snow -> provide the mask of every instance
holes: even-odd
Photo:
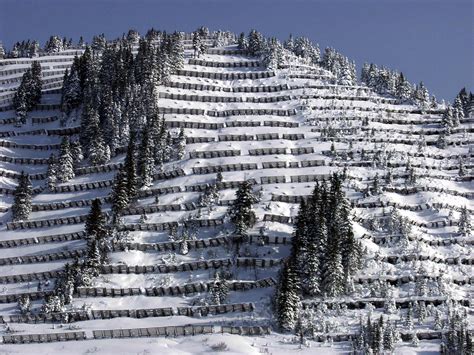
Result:
[[[387,170],[384,166],[348,166],[347,171],[350,178],[344,188],[349,199],[358,203],[379,201],[397,203],[399,214],[416,223],[458,220],[460,208],[465,206],[472,212],[474,208],[472,179],[458,180],[458,156],[467,155],[467,171],[472,171],[472,153],[465,143],[442,150],[430,145],[424,148],[424,156],[419,156],[418,135],[422,130],[441,130],[439,114],[387,113],[391,109],[415,110],[414,106],[380,102],[381,97],[373,92],[358,93],[359,87],[336,87],[327,79],[333,76],[324,70],[315,80],[290,78],[291,74],[310,73],[310,67],[276,70],[276,76],[261,79],[221,80],[172,75],[171,82],[209,84],[224,88],[271,86],[288,84],[290,88],[274,92],[245,93],[183,89],[159,86],[160,93],[243,98],[241,102],[203,102],[159,98],[160,107],[211,110],[254,109],[259,108],[296,110],[296,116],[259,115],[216,117],[201,115],[168,114],[166,121],[221,123],[240,121],[262,123],[255,127],[226,127],[215,129],[185,129],[186,137],[213,137],[215,142],[187,144],[185,160],[164,164],[165,171],[183,168],[185,176],[154,181],[150,189],[178,186],[182,191],[159,195],[159,205],[180,204],[197,201],[201,194],[184,190],[186,186],[215,182],[215,174],[193,174],[193,168],[245,163],[257,163],[255,170],[221,172],[224,182],[254,179],[262,190],[262,199],[253,206],[259,221],[249,234],[256,235],[262,226],[267,236],[292,238],[292,224],[262,221],[265,214],[297,217],[299,204],[273,201],[271,195],[308,196],[313,191],[314,182],[291,182],[290,176],[319,175],[341,171],[343,151],[354,151],[354,161],[359,161],[359,152],[364,149],[372,162],[372,151],[396,152],[389,160],[402,166],[392,168],[393,175],[404,174],[408,158],[419,176],[414,186],[438,189],[407,194],[385,191],[379,195],[364,197],[361,192],[378,172],[381,182]],[[387,279],[416,275],[421,265],[432,275],[444,275],[453,280],[465,280],[473,274],[472,237],[457,237],[457,226],[423,227],[412,226],[413,242],[405,249],[395,242],[377,243],[376,238],[390,236],[383,231],[368,230],[365,224],[353,222],[354,234],[368,250],[366,265],[356,276],[362,279],[373,278]],[[348,343],[325,344],[309,341],[311,347],[299,346],[291,336],[274,332],[270,335],[248,337],[226,334],[171,338],[121,339],[44,344],[2,345],[3,353],[52,353],[145,354],[152,353],[191,354],[208,353],[213,345],[223,341],[228,347],[227,354],[285,354],[296,351],[302,354],[320,354],[345,353],[351,349]],[[274,289],[267,287],[239,292],[230,291],[228,302],[254,302],[256,311],[249,313],[224,314],[199,318],[179,316],[140,319],[122,318],[78,322],[73,324],[91,336],[91,330],[190,324],[194,323],[222,325],[227,323],[244,324],[251,322],[266,324],[270,322],[270,302]],[[33,130],[60,128],[59,120],[32,125],[31,118],[60,116],[57,110],[31,111],[25,125],[19,128],[12,124],[1,124],[1,133],[14,132],[14,136],[0,138],[0,142],[27,144],[28,148],[0,147],[0,157],[47,158],[58,149],[34,150],[34,145],[59,144],[62,137],[48,134],[32,135]],[[136,250],[110,252],[110,265],[171,265],[202,260],[233,259],[232,246],[214,246],[190,251],[185,255],[168,251]],[[181,285],[212,280],[215,269],[211,269],[160,274],[104,274],[94,279],[94,286],[110,288],[140,288]],[[198,303],[207,296],[203,293],[185,296],[75,297],[71,309],[79,309],[85,304],[94,309],[116,310],[190,306]],[[83,223],[21,230],[8,230],[9,212],[0,216],[0,241],[14,240],[83,231]],[[84,249],[86,243],[82,239],[0,249],[0,258],[57,253],[66,250]],[[95,199],[109,196],[111,187],[83,191],[52,193],[46,190],[33,197],[33,205]],[[26,264],[0,265],[0,276],[27,274],[62,269],[72,258],[57,261]],[[252,245],[245,250],[249,257],[280,259],[290,254],[288,246],[278,244]],[[47,220],[88,214],[89,207],[70,207],[30,213],[29,221]],[[232,280],[253,280],[269,277],[277,278],[278,267],[256,269],[234,267]],[[49,333],[69,330],[67,325],[9,323],[10,327],[20,334]],[[181,222],[190,216],[196,218],[197,210],[148,213],[146,223]],[[21,59],[19,64],[5,59],[0,70],[0,80],[18,79],[16,84],[0,84],[0,90],[17,87],[22,74],[2,74],[12,70],[28,68],[31,59]],[[375,258],[402,255],[419,255],[431,257],[469,259],[471,264],[446,263],[432,260],[387,262]],[[133,231],[126,240],[133,243],[161,243],[170,241],[169,232]],[[71,64],[73,51],[59,55],[39,57],[45,72],[60,70]],[[404,343],[397,346],[396,354],[435,354],[439,349],[439,341],[421,341],[418,349]],[[349,310],[335,320],[341,333],[357,327],[360,315],[366,315],[368,310]],[[263,67],[218,68],[186,64],[184,70],[212,73],[263,72]],[[80,175],[58,186],[76,186],[82,183],[113,180],[116,171]],[[45,173],[47,165],[0,163],[0,175],[9,172]],[[320,133],[322,128],[356,129],[354,134],[337,134],[342,140],[334,143],[339,158],[328,156],[332,141]],[[0,295],[36,291],[37,282],[19,282],[0,285]],[[277,132],[279,139],[239,141],[219,141],[218,137],[226,134],[255,136]],[[196,239],[203,239],[227,235],[230,225],[215,227],[198,227]],[[240,150],[240,156],[189,159],[189,152]],[[198,59],[216,62],[242,62],[256,60],[245,56],[205,54]],[[473,299],[472,285],[450,284],[451,296],[456,299]],[[354,215],[369,219],[387,212],[392,208],[354,208]],[[415,291],[413,281],[396,286],[395,298],[412,299]],[[227,206],[221,205],[208,212],[201,208],[201,220],[225,217]],[[286,154],[250,156],[249,149],[286,148]],[[291,100],[268,103],[252,103],[246,99],[284,96],[290,96]],[[371,300],[369,284],[356,284],[357,298]],[[16,304],[0,304],[0,316],[18,314]],[[260,178],[285,175],[286,183],[260,184]],[[295,128],[263,126],[264,121],[299,123]],[[220,201],[234,200],[236,189],[219,190]],[[17,179],[0,176],[0,187],[14,189]],[[60,94],[44,94],[42,104],[60,103]],[[315,153],[292,155],[290,148],[312,147]],[[135,214],[122,217],[125,224],[138,223],[142,216]],[[154,196],[137,200],[135,206],[155,205]],[[0,207],[11,207],[12,196],[0,195]],[[324,160],[325,166],[301,167],[308,160]],[[445,246],[433,246],[428,243],[453,239],[459,243]],[[284,162],[285,168],[262,168],[265,162]],[[458,142],[466,142],[465,134],[460,131],[450,137]],[[303,134],[304,138],[296,140],[282,139],[284,134]],[[404,188],[406,179],[395,177],[391,185]],[[15,117],[14,111],[0,112],[1,120]],[[461,123],[460,129],[472,130],[472,123]],[[110,163],[123,162],[122,154],[111,159]],[[394,142],[396,138],[412,140],[413,144]],[[370,117],[368,128],[362,125],[362,117]],[[438,139],[436,134],[426,136],[427,143]],[[315,95],[322,98],[301,99],[302,95]],[[370,128],[379,142],[371,141]],[[298,167],[289,167],[289,162],[298,163]],[[39,308],[42,302],[34,301],[34,307]],[[354,139],[351,150],[347,138]],[[32,181],[36,185],[43,185],[45,181]],[[103,204],[104,211],[109,210],[110,204]],[[322,109],[307,111],[308,106]],[[3,325],[0,334],[8,334]],[[379,309],[374,311],[376,317],[382,313]],[[474,317],[469,313],[471,328]],[[360,239],[370,234],[372,239]],[[438,209],[437,204],[449,205]],[[361,111],[370,108],[377,111]]]

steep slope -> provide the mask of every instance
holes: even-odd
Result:
[[[422,112],[417,108],[377,94],[367,87],[335,85],[332,73],[318,67],[296,65],[273,71],[267,70],[254,58],[247,56],[235,46],[211,49],[196,61],[187,49],[187,64],[166,86],[159,87],[159,108],[170,129],[184,128],[187,139],[185,159],[164,164],[164,172],[155,174],[152,186],[140,192],[138,201],[124,212],[122,228],[130,231],[126,240],[114,241],[109,262],[94,281],[94,287],[79,289],[67,314],[73,326],[62,330],[77,337],[96,338],[144,336],[140,331],[118,331],[124,329],[192,325],[196,328],[173,328],[154,330],[176,334],[218,331],[261,335],[272,327],[271,299],[282,259],[287,257],[300,200],[311,195],[315,183],[345,169],[344,189],[353,207],[354,232],[367,250],[363,267],[354,278],[355,288],[353,295],[329,299],[305,299],[304,306],[315,307],[316,340],[325,340],[330,334],[336,340],[345,340],[356,332],[360,316],[370,311],[375,319],[384,312],[383,306],[387,299],[385,281],[394,286],[392,295],[398,307],[405,308],[412,302],[422,301],[429,307],[441,305],[447,298],[468,307],[472,298],[473,268],[472,236],[459,236],[457,226],[460,211],[465,205],[472,214],[472,176],[459,176],[459,158],[464,157],[465,170],[472,171],[472,118],[464,119],[451,135],[449,149],[438,149],[435,144],[441,129],[441,110]],[[40,315],[36,319],[19,316],[15,302],[24,293],[33,300],[33,310],[39,311],[44,295],[51,291],[66,262],[85,255],[84,221],[94,197],[102,199],[104,212],[110,210],[110,193],[114,177],[124,158],[124,154],[117,155],[106,165],[76,170],[76,177],[50,191],[44,188],[48,156],[57,153],[62,136],[79,134],[79,122],[63,128],[59,123],[60,80],[75,51],[52,57],[41,57],[45,89],[41,104],[29,116],[28,123],[20,128],[14,127],[14,112],[7,109],[0,113],[2,118],[0,149],[2,207],[0,278],[5,288],[0,298],[0,314],[5,322],[20,335],[58,333],[48,325],[54,318]],[[231,224],[225,216],[239,183],[248,179],[262,197],[254,205],[257,221],[239,254],[235,253]],[[31,173],[34,188],[33,211],[27,221],[11,222],[9,209],[20,171]],[[30,60],[2,61],[1,81],[3,103],[9,103],[13,87]],[[227,272],[230,292],[223,306],[205,306],[203,302],[215,281],[215,270]],[[392,216],[392,206],[412,225],[407,243],[400,243],[400,236],[382,229],[383,221]],[[431,309],[426,321],[414,327],[421,338],[440,338],[440,333],[434,330],[434,313]],[[219,190],[219,202],[211,208],[199,207],[198,200],[213,182]],[[183,253],[183,243],[170,235],[172,228],[182,229],[186,225],[192,233]],[[430,291],[420,296],[416,288],[425,277]],[[387,316],[395,322],[405,317],[405,309]],[[4,332],[3,343],[23,341]],[[373,187],[375,178],[379,186],[367,194],[367,186]],[[216,183],[216,175],[220,171],[223,180]],[[414,332],[401,327],[402,334]]]

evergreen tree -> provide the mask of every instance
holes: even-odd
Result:
[[[102,212],[100,200],[96,198],[92,202],[91,208],[86,220],[85,225],[85,231],[87,236],[92,238],[99,239],[105,237],[106,233],[106,228],[105,224],[106,224],[105,216]]]
[[[397,97],[401,99],[402,101],[406,101],[410,99],[412,96],[412,88],[410,84],[405,78],[403,74],[404,73],[400,73],[397,83],[396,87],[396,91]]]
[[[70,143],[70,151],[73,162],[74,167],[78,167],[79,165],[82,161],[84,157],[83,154],[81,145],[79,140],[76,140]]]
[[[70,146],[70,142],[68,137],[63,137],[60,148],[60,152],[58,160],[57,169],[57,178],[59,182],[66,182],[71,179],[75,177],[74,168],[73,158],[71,152]]]
[[[135,149],[134,151],[135,134],[132,134],[129,141],[127,148],[126,159],[125,157],[124,167],[126,176],[127,190],[127,194],[129,199],[133,199],[137,193],[137,189],[138,179],[135,165],[134,160],[135,162]]]
[[[126,170],[123,168],[119,170],[119,171],[115,179],[111,195],[112,195],[112,210],[115,220],[128,205],[129,201],[128,191]]]
[[[264,48],[264,40],[262,34],[255,30],[251,30],[248,36],[248,43],[247,47],[248,53],[251,56],[258,56]]]
[[[140,149],[138,168],[138,173],[140,177],[142,187],[148,187],[152,184],[153,180],[154,170],[154,162],[152,142],[148,128],[146,127],[142,134],[142,139]]]
[[[236,193],[236,199],[233,204],[229,209],[229,214],[232,222],[236,228],[236,232],[239,234],[245,234],[245,232],[255,224],[256,218],[255,213],[252,209],[252,204],[254,203],[255,199],[253,195],[252,186],[249,181],[245,181],[240,184],[238,189]]]
[[[296,271],[293,264],[292,259],[286,260],[280,272],[278,283],[276,289],[276,293],[274,302],[276,313],[277,322],[281,330],[286,331],[293,331],[296,325],[298,314],[300,307],[300,299],[299,292],[300,288]]]
[[[467,237],[471,235],[472,233],[472,226],[470,218],[471,213],[470,212],[467,208],[466,206],[465,206],[461,208],[461,210],[460,217],[458,225],[458,233],[460,233],[463,237]]]
[[[455,127],[459,126],[460,122],[465,116],[464,107],[460,96],[457,96],[454,102],[452,107],[453,111],[453,126]]]
[[[335,297],[344,293],[344,273],[339,244],[339,237],[336,233],[335,229],[331,228],[329,231],[328,236],[327,258],[324,272],[322,276],[323,292],[330,297]]]
[[[33,61],[31,65],[31,85],[30,89],[31,101],[30,107],[33,108],[36,104],[40,103],[41,98],[42,94],[41,92],[42,90],[42,81],[41,66],[39,62],[37,61]]]
[[[244,32],[240,33],[237,44],[238,44],[238,48],[242,50],[246,50],[247,48],[247,40]]]
[[[50,53],[57,53],[63,50],[63,42],[59,36],[51,36],[47,42],[46,43],[44,49],[45,52]]]
[[[211,302],[216,305],[219,305],[224,304],[227,298],[229,290],[229,287],[227,282],[225,279],[221,279],[221,278],[218,272],[215,277],[215,278],[210,287],[209,293],[210,293]]]
[[[202,40],[200,35],[198,31],[194,32],[193,31],[192,47],[193,45],[194,54],[194,58],[199,58],[201,54],[202,44],[203,41]]]
[[[26,174],[22,171],[18,181],[18,184],[15,190],[14,195],[14,200],[13,204],[11,208],[12,212],[13,221],[19,221],[28,219],[29,215],[31,212],[32,188],[31,182],[28,174]]]
[[[451,129],[455,126],[454,119],[453,108],[450,106],[448,106],[443,114],[442,120],[442,124],[446,133],[449,135],[451,133]]]
[[[21,295],[18,299],[17,304],[18,302],[18,307],[20,311],[21,314],[29,314],[31,310],[31,300],[29,296],[27,295]]]
[[[56,158],[54,154],[51,154],[48,160],[47,181],[47,185],[49,190],[52,191],[56,185],[58,172],[57,174],[57,165],[58,163]]]
[[[177,145],[177,158],[178,160],[182,160],[184,158],[185,154],[186,140],[186,136],[183,128],[181,128],[179,133]]]

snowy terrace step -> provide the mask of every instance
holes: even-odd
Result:
[[[463,257],[459,256],[453,257],[446,257],[433,255],[413,254],[406,254],[404,255],[385,255],[380,257],[380,260],[385,261],[391,264],[397,264],[402,262],[419,261],[431,261],[435,263],[451,265],[474,265],[474,256],[468,257]]]
[[[161,317],[168,317],[176,315],[181,316],[197,317],[235,312],[253,312],[256,306],[252,303],[234,303],[229,304],[187,307],[179,307],[175,309],[170,307],[162,308],[134,309],[110,309],[83,311],[55,312],[51,313],[42,313],[22,315],[12,315],[3,317],[3,322],[14,323],[25,323],[29,324],[50,323],[69,323],[82,321],[111,319],[124,317],[137,319]]]
[[[21,77],[30,67],[25,65],[24,67],[11,69],[0,69],[0,78],[6,76],[10,76],[14,74],[21,74]],[[52,64],[44,65],[42,67],[42,72],[45,73],[49,73],[55,69],[68,69],[72,64],[72,60],[68,60],[67,63],[51,65]]]
[[[245,258],[236,258],[235,262],[230,259],[223,259],[201,260],[192,262],[188,262],[174,265],[165,264],[159,265],[136,265],[132,266],[128,265],[105,265],[101,267],[101,274],[126,274],[173,273],[200,270],[216,269],[233,265],[240,267],[271,267],[279,265],[281,263],[281,259],[262,258],[255,258],[247,257]],[[206,245],[203,242],[202,247],[208,247],[223,245],[223,244]],[[179,250],[179,248],[175,248],[174,250]],[[182,244],[178,242],[175,244]],[[194,249],[196,244],[194,243]]]
[[[21,174],[16,172],[4,170],[5,169],[0,168],[0,176],[16,179],[20,179],[18,178],[22,175]],[[39,174],[29,174],[29,178],[32,180],[41,180],[46,179],[47,175],[46,173],[40,174],[42,173],[37,173]],[[38,193],[42,191],[41,187],[36,190]]]
[[[4,276],[0,276],[0,284],[8,284],[24,282],[41,281],[58,278],[65,272],[61,269],[59,270],[54,270],[36,273],[23,274],[19,274]]]
[[[362,107],[346,105],[336,105],[333,104],[329,105],[311,106],[311,110],[329,110],[327,109],[336,110],[340,110],[349,111],[351,110],[365,112],[375,112],[379,113],[384,112],[390,113],[411,114],[417,114],[421,115],[425,113],[419,109],[411,109],[395,108],[372,106],[368,106]],[[428,113],[437,114],[441,114],[445,111],[441,110],[431,111]]]
[[[181,76],[193,77],[213,79],[220,80],[237,80],[256,79],[269,78],[275,76],[275,72],[271,71],[249,72],[213,72],[195,71],[189,70],[182,69],[178,70],[176,75]]]
[[[202,260],[172,265],[173,264],[151,265],[136,265],[132,266],[128,265],[105,265],[101,267],[100,274],[146,274],[150,273],[154,274],[159,273],[174,273],[198,270],[217,269],[232,265],[232,259],[224,259]]]
[[[157,251],[161,252],[170,251],[179,251],[181,247],[182,243],[179,241],[167,241],[169,242],[148,243],[126,242],[115,242],[111,244],[112,251],[117,252],[121,251],[134,250],[138,250],[143,252],[152,251]],[[214,237],[216,238],[211,238],[191,240],[187,240],[187,245],[189,249],[199,249],[222,246],[227,245],[229,242],[228,238],[224,237]]]
[[[0,137],[11,137],[15,136],[36,135],[47,135],[51,136],[53,135],[64,136],[68,136],[80,133],[81,127],[65,127],[67,128],[49,129],[40,129],[28,131],[0,131]]]
[[[70,332],[58,333],[36,334],[28,334],[10,335],[6,335],[2,336],[3,344],[19,344],[42,343],[60,342],[67,341],[71,341],[86,340],[86,333],[83,331],[74,331]]]
[[[404,151],[403,153],[410,157],[424,158],[428,158],[438,160],[454,160],[458,161],[460,159],[470,159],[474,158],[474,153],[460,154],[446,155],[436,154],[429,152],[414,152]],[[346,154],[350,156],[356,154],[361,154],[363,150],[357,149],[336,149],[337,156],[342,153]],[[364,149],[364,154],[368,155],[372,157],[376,154],[382,152],[382,150],[378,150],[367,148],[369,149]],[[329,150],[322,150],[321,154],[328,156],[332,156],[334,154]]]
[[[428,222],[421,222],[411,219],[407,219],[408,223],[415,226],[423,228],[427,228],[434,229],[447,227],[451,226],[458,226],[458,221],[448,220],[444,220]],[[384,220],[389,218],[389,213],[385,213],[381,215],[374,215],[370,217],[363,217],[355,216],[353,219],[355,222],[363,224],[367,223],[371,218],[375,218],[379,220]]]
[[[395,208],[413,211],[419,211],[433,209],[448,209],[460,212],[462,208],[457,206],[444,203],[419,204],[411,205],[394,202],[388,201],[379,201],[375,202],[356,202],[351,206],[359,208],[381,208],[390,206]],[[470,213],[474,213],[474,209],[466,208]]]
[[[379,201],[367,202],[351,201],[351,206],[358,208],[373,208],[394,207],[407,210],[414,211],[420,211],[430,209],[438,209],[447,208],[459,211],[462,209],[456,206],[440,203],[407,205],[407,204],[398,203],[389,201]],[[286,203],[299,204],[303,200],[307,201],[311,196],[311,194],[305,195],[282,195],[272,194],[271,201],[274,201]],[[474,213],[474,209],[467,209],[471,212]]]
[[[206,54],[215,55],[247,55],[247,51],[241,49],[235,48],[208,48],[206,52]]]
[[[114,180],[112,177],[111,179],[78,184],[74,184],[55,186],[49,190],[53,193],[59,193],[79,191],[83,191],[99,189],[105,188],[113,186]],[[180,176],[184,176],[185,174],[184,170],[180,169],[175,169],[177,170],[173,170],[161,173],[155,173],[153,176],[153,181],[166,180],[175,178]],[[104,166],[104,171],[112,171],[120,168],[121,165],[117,164],[118,165],[108,165]],[[85,172],[90,168],[84,168],[83,173],[86,174],[94,172],[102,172],[99,167],[96,168],[92,167],[89,172]]]
[[[213,91],[218,91],[240,93],[275,92],[289,90],[288,84],[270,85],[248,86],[226,86],[206,84],[194,83],[184,83],[175,81],[171,81],[167,83],[166,82],[165,87],[177,88],[185,90]]]
[[[320,80],[324,80],[333,79],[333,75],[325,74],[321,74],[323,73],[319,74],[289,74],[288,73],[287,78],[292,79],[305,79]],[[331,82],[334,83],[334,80]]]
[[[87,219],[87,215],[78,215],[74,216],[51,219],[28,221],[10,222],[6,223],[8,230],[25,229],[33,229],[65,225],[71,225],[84,223]],[[177,222],[166,222],[162,223],[144,223],[121,225],[119,229],[122,230],[134,231],[139,230],[150,230],[159,231],[166,230],[177,224]],[[223,221],[221,217],[218,219],[211,219],[187,221],[187,223],[195,223],[201,227],[222,225]],[[105,216],[109,214],[108,212],[104,212]]]
[[[4,188],[0,188],[0,195],[14,195],[15,191],[15,189]],[[33,188],[32,192],[34,196],[35,195],[41,193],[43,190],[44,189],[40,187],[38,188]]]
[[[0,240],[0,248],[10,248],[19,247],[38,244],[53,243],[57,242],[70,241],[82,239],[86,236],[84,231],[80,231],[78,232],[66,233],[62,234],[50,235],[36,237],[15,239],[9,240]]]
[[[399,144],[414,145],[418,146],[420,142],[418,138],[407,139],[391,138],[387,137],[383,138],[367,137],[315,137],[314,139],[318,141],[324,141],[343,142],[343,143],[352,142],[380,143]],[[474,144],[474,139],[467,139],[464,141],[451,141],[445,142],[449,146],[465,146],[469,145]],[[427,146],[436,146],[438,140],[430,140],[425,142]]]
[[[219,110],[221,111],[213,110],[208,110],[206,115],[213,117],[224,117],[240,115],[250,116],[261,115],[287,116],[292,116],[296,115],[296,109],[230,109],[228,110]]]
[[[149,328],[116,329],[102,330],[94,330],[91,337],[84,332],[73,332],[59,333],[37,334],[7,335],[2,336],[4,344],[21,344],[54,342],[78,340],[99,339],[153,337],[168,337],[189,336],[218,333],[226,333],[247,336],[262,336],[271,334],[271,328],[267,326],[239,326],[223,325],[219,326],[207,325],[187,325],[183,326],[172,326]],[[350,341],[357,336],[353,333],[336,334],[331,332],[331,335],[327,334],[317,334],[313,336],[313,340],[319,342],[345,342]],[[441,339],[448,331],[417,331],[417,336],[419,340],[426,340]],[[413,332],[401,332],[400,334],[403,341],[408,342],[412,341],[413,336]]]
[[[410,129],[395,129],[387,127],[363,127],[363,126],[359,128],[365,132],[369,131],[370,132],[386,132],[403,134],[411,136],[415,134],[428,136],[431,135],[439,135],[444,132],[444,128],[442,127],[430,129],[420,129],[416,130]],[[457,127],[450,130],[452,134],[461,133],[474,133],[474,127]]]
[[[0,265],[8,265],[25,264],[44,263],[59,260],[70,259],[75,258],[79,258],[87,255],[87,249],[75,249],[73,250],[68,250],[60,252],[55,253],[41,254],[26,256],[21,256],[5,258],[0,258]]]
[[[22,293],[12,294],[4,294],[0,295],[0,304],[12,303],[16,303],[19,299],[25,297],[25,296],[29,297],[31,301],[40,300],[44,300],[45,297],[50,295],[54,293],[53,292],[52,290],[50,291],[39,291]]]
[[[247,61],[227,62],[222,62],[206,60],[199,59],[195,59],[191,58],[188,62],[189,65],[195,65],[209,67],[217,67],[226,68],[233,67],[231,68],[242,67],[258,67],[262,64],[258,61],[253,61],[245,60]]]
[[[179,100],[193,102],[205,102],[226,103],[233,102],[231,103],[240,102],[263,103],[271,103],[285,101],[289,101],[293,99],[289,95],[277,96],[253,97],[229,96],[217,96],[207,95],[185,94],[160,92],[158,97],[173,100]]]
[[[336,306],[346,305],[348,309],[362,309],[366,308],[367,304],[372,304],[374,307],[379,309],[384,307],[386,299],[382,298],[362,298],[358,299],[348,300],[344,299],[324,300],[325,301],[315,300],[311,301],[307,300],[302,301],[303,308],[311,308],[316,307],[320,304],[325,304],[330,309]],[[469,307],[470,303],[469,299],[452,298],[450,300],[447,296],[437,297],[412,296],[405,298],[395,298],[395,302],[398,308],[408,308],[410,304],[419,301],[423,301],[427,305],[431,304],[435,306],[441,305],[451,300],[464,306]]]
[[[444,193],[456,196],[460,196],[465,197],[470,199],[474,198],[474,192],[460,192],[455,190],[443,188],[432,186],[425,186],[403,187],[397,187],[393,186],[391,187],[385,186],[384,189],[385,192],[392,192],[397,193],[403,195],[408,195],[415,194],[421,192],[427,191],[432,192],[437,192]],[[431,177],[428,174],[427,177]]]
[[[247,326],[221,325],[217,326],[204,324],[198,324],[196,325],[186,325],[170,326],[142,328],[120,329],[92,330],[92,335],[83,331],[77,331],[61,333],[33,334],[11,335],[4,335],[2,338],[4,344],[15,344],[46,343],[68,341],[90,340],[94,339],[98,340],[103,339],[121,338],[160,337],[170,337],[189,336],[218,333],[227,333],[248,336],[263,336],[271,333],[271,328],[267,326]]]
[[[207,292],[213,284],[213,282],[199,282],[197,283],[192,283],[179,286],[162,287],[142,288],[106,288],[84,287],[79,287],[77,290],[79,297],[112,297],[135,296],[141,295],[149,297],[166,296],[172,296],[185,295],[203,292]],[[251,289],[271,287],[277,284],[274,278],[266,278],[255,281],[232,281],[228,282],[229,290],[234,291],[246,291]]]
[[[456,244],[465,245],[474,245],[474,239],[461,236],[457,236],[453,237],[429,239],[422,237],[410,235],[407,238],[411,241],[416,241],[424,243],[431,246],[448,246]],[[387,245],[392,245],[401,241],[402,237],[401,235],[394,235],[374,236],[366,233],[360,237],[363,239],[367,239],[372,240],[375,244],[384,246]]]
[[[0,155],[0,161],[2,162],[6,162],[14,164],[27,165],[44,165],[48,164],[48,158],[19,158]]]
[[[174,100],[180,100],[194,102],[208,102],[223,103],[223,102],[227,103],[244,102],[244,100],[242,97],[234,96],[218,96],[202,95],[180,94],[161,92],[159,94],[159,98]]]

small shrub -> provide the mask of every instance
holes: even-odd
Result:
[[[214,351],[224,351],[228,350],[228,347],[226,343],[224,342],[219,342],[219,343],[212,345],[211,348]]]

